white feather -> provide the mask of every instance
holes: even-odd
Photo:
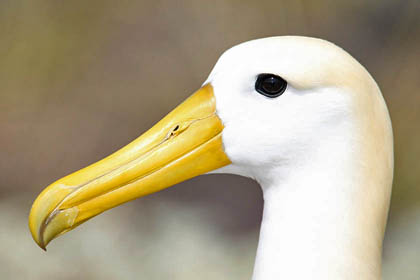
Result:
[[[234,47],[222,55],[205,83],[211,83],[215,92],[217,113],[225,125],[223,136],[225,151],[233,163],[214,172],[236,174],[253,178],[259,182],[264,192],[264,213],[254,275],[254,280],[283,279],[379,279],[381,272],[381,248],[391,189],[393,161],[392,150],[392,133],[388,113],[379,88],[366,70],[346,52],[331,43],[313,38],[288,36],[268,38],[247,42]],[[282,77],[289,83],[286,92],[277,98],[268,98],[255,92],[254,84],[259,73],[272,73]]]

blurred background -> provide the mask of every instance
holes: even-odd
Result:
[[[395,176],[391,209],[384,247],[384,279],[420,279],[420,94],[420,1],[379,0],[375,1],[356,0],[350,1],[325,0],[321,1],[180,0],[132,1],[123,0],[57,1],[1,0],[0,5],[0,270],[2,279],[251,279],[263,203],[259,186],[249,179],[226,175],[211,175],[198,177],[156,194],[136,200],[101,215],[51,243],[46,254],[33,242],[27,226],[27,218],[32,202],[43,188],[58,178],[98,160],[131,141],[151,126],[201,85],[224,50],[243,41],[267,36],[292,34],[320,37],[334,42],[348,51],[368,69],[381,87],[392,117],[395,136]]]

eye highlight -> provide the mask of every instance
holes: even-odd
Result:
[[[278,76],[273,74],[259,74],[255,84],[255,87],[256,91],[263,95],[268,97],[273,98],[277,97],[284,93],[287,87],[287,83],[285,80]]]

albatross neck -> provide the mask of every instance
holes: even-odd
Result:
[[[381,184],[383,178],[376,179],[368,178],[372,176],[366,168],[371,162],[367,162],[362,159],[356,160],[354,156],[355,150],[343,143],[341,147],[327,145],[319,156],[312,157],[308,163],[299,163],[295,166],[273,168],[264,179],[258,180],[262,187],[264,195],[264,210],[259,243],[254,271],[253,280],[289,279],[341,279],[376,280],[381,278],[381,259],[383,238],[389,202],[390,188]]]

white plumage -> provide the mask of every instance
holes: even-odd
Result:
[[[388,112],[380,91],[375,82],[366,70],[345,51],[331,43],[318,39],[302,37],[287,36],[268,38],[247,42],[232,48],[222,55],[206,82],[213,85],[216,99],[217,113],[225,125],[223,140],[225,151],[233,164],[215,171],[221,173],[233,173],[253,178],[259,182],[263,190],[265,206],[254,275],[254,280],[288,279],[380,279],[382,244],[391,191],[393,164],[392,131]],[[265,98],[255,92],[254,85],[256,76],[261,73],[272,73],[282,77],[289,83],[286,92],[278,98]]]

